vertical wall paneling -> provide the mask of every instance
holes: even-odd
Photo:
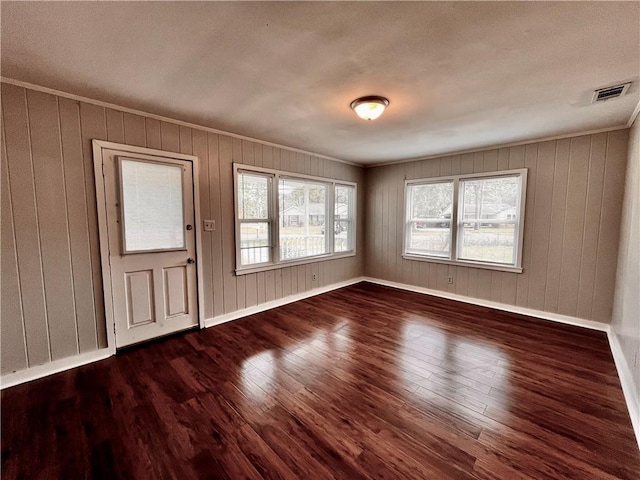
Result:
[[[148,148],[157,149],[162,149],[161,134],[160,121],[156,119],[149,118],[145,118],[145,122],[146,144]]]
[[[552,205],[552,195],[554,180],[554,171],[556,143],[552,141],[539,144],[538,152],[536,184],[531,186],[535,189],[535,199],[533,217],[526,220],[532,223],[531,236],[532,234],[531,257],[529,269],[529,280],[528,305],[532,308],[544,310],[547,275],[547,264]]]
[[[180,151],[180,143],[179,126],[175,124],[170,123],[163,121],[160,122],[161,132],[161,147],[163,151],[178,152]]]
[[[583,242],[583,248],[580,263],[581,267],[578,299],[577,316],[584,318],[590,318],[592,313],[593,297],[595,285],[597,256],[592,253],[597,252],[600,227],[600,220],[602,212],[602,196],[604,183],[607,140],[608,135],[604,133],[592,136],[589,163],[589,167],[585,216],[587,220],[584,225]]]
[[[186,154],[192,154],[192,132],[191,128],[183,126],[179,126],[179,152]]]
[[[92,287],[93,285],[97,341],[99,347],[106,347],[106,329],[104,307],[104,299],[102,285],[101,261],[100,257],[96,199],[92,143],[92,139],[106,140],[106,121],[105,108],[82,102],[80,106],[80,118],[82,147],[85,181],[85,200],[87,208],[87,223],[89,230],[89,237],[91,257],[91,270],[93,278]],[[125,130],[127,126],[127,115],[125,112],[124,117]]]
[[[211,215],[210,219],[214,220],[216,227],[211,233],[212,241],[212,250],[211,254],[212,270],[213,292],[213,313],[215,317],[224,313],[224,273],[223,256],[221,206],[221,191],[219,149],[219,135],[207,132],[209,175],[209,181],[210,209]]]
[[[368,258],[377,259],[365,265],[365,274],[377,278],[540,310],[607,322],[611,317],[616,260],[628,136],[627,129],[601,134],[576,136],[571,138],[444,157],[370,168],[366,170],[367,206],[366,245]],[[524,167],[528,168],[528,177],[523,246],[523,273],[500,272],[464,266],[444,266],[434,263],[401,259],[402,243],[399,236],[390,237],[387,229],[399,230],[404,216],[404,202],[400,201],[405,179],[425,178],[451,174],[479,173]],[[446,283],[448,274],[454,277],[454,285]]]
[[[207,220],[211,218],[211,207],[209,183],[209,159],[207,133],[202,131],[194,130],[192,138],[192,153],[198,157],[199,177],[200,210],[202,219]],[[203,277],[198,280],[202,282],[204,297],[203,301],[205,318],[209,318],[213,317],[213,286],[212,237],[213,232],[204,231],[202,224],[195,227],[201,229],[202,253]],[[181,140],[181,148],[183,148],[183,143]]]
[[[43,279],[33,166],[32,162],[27,111],[26,90],[10,85],[2,84],[2,103],[6,156],[13,214],[15,241],[21,295],[29,366],[39,365],[50,361],[49,336],[45,303]],[[12,365],[3,365],[3,369],[12,370]],[[3,323],[8,321],[3,312]]]
[[[60,359],[79,353],[77,335],[75,306],[72,276],[65,189],[61,150],[61,141],[57,100],[55,96],[33,91],[27,91],[27,101],[36,196],[38,223],[41,247],[42,263],[50,348],[52,360]]]
[[[119,143],[124,143],[124,117],[122,112],[115,110],[107,108],[106,110],[107,132],[107,137],[108,141]]]
[[[27,368],[28,364],[22,306],[16,250],[10,186],[8,177],[6,144],[4,138],[4,131],[2,131],[2,142],[0,181],[1,204],[0,219],[2,240],[0,244],[1,248],[0,259],[2,282],[0,297],[3,318],[2,327],[0,359],[2,367],[2,374]]]
[[[624,190],[627,158],[628,138],[629,130],[619,130],[608,133],[605,173],[605,179],[603,190],[598,247],[599,254],[596,266],[596,279],[593,297],[592,317],[596,320],[608,321],[611,317],[615,282],[615,266],[617,261],[621,214]]]
[[[580,262],[583,246],[587,183],[588,179],[591,137],[582,136],[571,139],[571,144],[569,162],[569,176],[567,190],[566,209],[562,250],[563,250],[560,278],[558,313],[575,316],[577,311],[578,293],[581,267]]]
[[[222,242],[224,252],[235,251],[234,237],[235,239],[234,226],[233,185],[233,175],[232,171],[233,155],[232,137],[220,136],[219,141],[220,192],[221,196],[221,212],[220,227],[223,233]],[[223,279],[224,313],[232,312],[238,309],[237,296],[237,288],[235,272],[235,258],[228,255],[223,255]]]
[[[67,211],[68,217],[75,305],[77,322],[78,339],[80,354],[97,349],[97,332],[94,295],[92,284],[91,251],[87,218],[87,212],[85,180],[85,167],[83,161],[79,104],[71,100],[59,98],[59,111],[65,183]]]
[[[554,183],[552,193],[552,205],[549,244],[547,259],[547,278],[545,296],[545,311],[557,312],[559,297],[560,272],[562,263],[564,226],[568,178],[568,171],[571,139],[564,139],[557,142],[554,177]]]
[[[146,139],[145,118],[141,116],[124,112],[125,144],[144,147],[146,146]]]

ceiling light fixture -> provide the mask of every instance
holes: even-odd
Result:
[[[373,120],[379,117],[390,103],[388,99],[380,96],[364,96],[366,97],[361,97],[351,102],[350,106],[361,119],[368,120]]]

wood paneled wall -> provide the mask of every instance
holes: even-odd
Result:
[[[358,167],[248,141],[26,89],[3,83],[1,87],[2,101],[2,236],[1,247],[2,281],[1,358],[3,374],[106,347],[106,339],[91,140],[99,139],[163,150],[198,155],[199,160],[201,218],[216,220],[216,231],[202,232],[203,246],[205,319],[359,276],[362,272],[364,228],[364,170]],[[232,162],[238,162],[295,172],[358,182],[358,256],[320,262],[235,277]],[[312,273],[317,273],[317,281],[312,281]]]
[[[628,140],[628,129],[564,139],[379,167],[367,170],[367,256],[377,261],[366,263],[365,272],[367,276],[513,305],[603,322],[611,321]],[[466,267],[407,260],[402,258],[404,180],[457,174],[487,172],[528,167],[528,175],[523,252],[523,273],[519,274]],[[449,285],[446,278],[454,276],[454,283]]]

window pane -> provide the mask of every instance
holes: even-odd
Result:
[[[238,219],[268,219],[269,211],[268,183],[270,177],[265,175],[243,172],[238,173]]]
[[[184,232],[182,166],[172,165],[121,159],[121,182],[123,206],[124,246],[126,252],[167,249],[179,249],[185,247]]]
[[[346,252],[354,250],[354,234],[353,223],[354,202],[355,188],[351,186],[335,185],[335,191],[334,214],[334,252]]]
[[[327,186],[323,183],[282,178],[279,187],[279,213],[280,231],[279,235],[280,251],[280,260],[287,260],[323,254],[327,253],[325,223],[327,192]]]
[[[260,222],[240,223],[240,237],[241,265],[249,265],[270,262],[269,226],[269,222]]]
[[[409,210],[407,248],[407,252],[417,254],[449,258],[451,249],[451,219],[453,200],[453,182],[442,182],[422,185],[411,185],[408,192]]]
[[[500,178],[461,180],[460,185],[462,196],[462,219],[463,227],[460,231],[460,251],[458,255],[460,259],[480,261],[494,263],[515,264],[515,251],[517,230],[516,225],[519,221],[519,199],[521,188],[521,180],[519,176],[510,176]]]

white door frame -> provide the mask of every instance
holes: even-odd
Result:
[[[125,153],[150,155],[158,157],[178,159],[192,162],[193,168],[194,220],[196,251],[196,272],[198,315],[198,324],[200,328],[204,328],[204,303],[202,253],[200,203],[199,196],[199,160],[197,156],[128,145],[94,139],[92,141],[98,220],[98,227],[104,297],[107,340],[107,346],[111,354],[116,354],[115,324],[109,255],[108,229],[103,168],[104,163],[103,150],[117,150]]]

